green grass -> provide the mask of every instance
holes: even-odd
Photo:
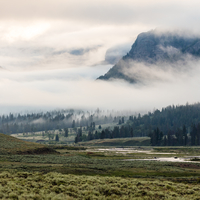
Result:
[[[75,140],[76,135],[77,135],[76,131],[72,128],[68,128],[69,131],[68,136],[69,137],[64,137],[64,130],[62,129],[61,133],[58,129],[54,130],[49,130],[46,132],[43,131],[33,132],[22,133],[12,134],[12,136],[17,138],[20,139],[31,142],[35,142],[45,144],[73,144]],[[108,123],[110,124],[105,124],[101,125],[102,129],[98,129],[99,125],[96,125],[95,131],[101,132],[104,129],[109,127],[112,130],[115,126],[119,126],[120,127],[122,125],[117,125],[117,123]],[[82,127],[82,134],[87,135],[88,135],[88,130],[87,132],[86,127]],[[55,135],[58,134],[59,136],[59,142],[56,142],[55,139]],[[49,135],[50,133],[51,137],[49,139]],[[77,127],[78,130],[81,127]]]
[[[29,154],[33,154],[48,153],[54,153],[56,152],[44,145],[39,144],[25,141],[15,138],[14,137],[3,134],[0,133],[0,155],[5,154],[25,154],[25,153]]]
[[[36,173],[29,173],[25,172],[21,173],[12,173],[4,172],[0,174],[0,199],[20,199],[18,200],[26,199],[73,199],[104,199],[108,200],[117,199],[131,199],[135,200],[150,199],[179,199],[183,200],[194,199],[198,199],[200,195],[200,190],[199,185],[188,184],[178,183],[167,181],[160,180],[142,179],[111,177],[89,176],[65,175],[57,173],[50,173],[46,174]]]
[[[48,146],[23,141],[12,137],[0,134],[0,192],[0,199],[81,199],[184,199],[198,199],[200,194],[200,163],[163,162],[143,160],[136,160],[138,159],[153,158],[154,156],[171,157],[175,155],[177,156],[197,155],[200,151],[200,147],[155,147],[152,154],[148,154],[144,150],[151,151],[152,147],[148,146],[144,147],[132,147],[130,152],[124,152],[127,148],[121,149],[113,148],[116,151],[109,151],[113,146],[107,147],[111,140],[93,141],[96,145],[84,146],[71,146],[61,145],[49,146],[61,154],[50,154],[32,155],[39,149],[45,148]],[[141,143],[150,139],[148,138],[127,138],[123,139],[113,139],[115,144],[122,146],[127,143]],[[101,150],[95,143],[101,144]],[[134,159],[131,161],[125,161],[125,159]],[[29,151],[30,155],[23,155]],[[171,154],[158,154],[167,152]]]
[[[132,177],[138,177],[143,178],[147,177],[158,178],[162,177],[163,178],[172,178],[177,177],[181,178],[186,177],[196,177],[196,178],[200,176],[200,163],[177,163],[169,162],[147,161],[140,160],[126,161],[121,160],[125,158],[130,158],[129,155],[124,157],[120,155],[109,155],[101,153],[83,152],[69,152],[68,154],[54,155],[0,155],[0,171],[10,170],[25,171],[31,172],[36,171],[45,173],[52,172],[59,172],[64,174],[68,174],[91,175],[93,176],[97,174],[104,176]]]
[[[125,138],[109,139],[103,139],[93,140],[86,142],[79,142],[78,144],[82,145],[83,146],[117,146],[123,147],[128,146],[150,146],[150,138],[148,137],[134,137],[132,138]]]
[[[64,131],[60,132],[59,130],[50,130],[47,132],[42,131],[36,132],[21,133],[16,134],[12,134],[12,136],[17,138],[20,139],[31,142],[43,143],[47,144],[52,143],[54,144],[63,143],[63,144],[74,143],[75,138],[76,134],[76,133],[73,129],[69,129],[69,132],[68,137],[64,137]],[[60,135],[59,136],[59,142],[56,142],[55,139],[56,134]],[[50,137],[49,139],[49,135],[50,133]]]

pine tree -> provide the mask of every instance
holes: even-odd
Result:
[[[72,128],[75,128],[75,120],[73,120],[72,124]]]
[[[95,122],[93,122],[92,125],[92,130],[95,130]]]
[[[94,139],[99,139],[99,136],[97,131],[95,131]]]
[[[197,129],[195,125],[196,124],[192,124],[191,129],[192,129],[190,133],[191,137],[191,145],[194,146],[195,145],[196,137]]]
[[[59,137],[58,134],[56,134],[55,141],[59,141]]]
[[[68,137],[68,128],[65,128],[64,130],[65,134],[64,132],[64,137]]]
[[[130,132],[130,136],[133,137],[133,128],[131,126]]]
[[[158,127],[151,133],[150,132],[151,141],[151,145],[154,146],[160,146],[162,142],[163,137],[163,133],[160,131]]]
[[[119,127],[117,126],[115,126],[113,130],[113,138],[119,138]]]
[[[88,140],[93,140],[94,138],[94,136],[92,132],[90,131],[89,130],[88,136]]]
[[[184,140],[183,145],[185,145],[186,146],[188,141],[186,140],[188,140],[186,127],[184,124],[182,131],[183,131],[182,136],[183,134]]]
[[[78,136],[76,136],[75,139],[75,143],[78,143]]]
[[[200,145],[200,123],[198,123],[197,126],[197,145]]]
[[[100,139],[104,139],[105,137],[105,131],[103,129],[100,135]]]
[[[178,128],[175,134],[177,139],[177,144],[178,146],[182,146],[183,142],[183,131],[179,128]]]

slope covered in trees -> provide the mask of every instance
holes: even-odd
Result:
[[[135,137],[136,136],[147,136],[150,132],[154,130],[158,127],[163,133],[166,136],[169,130],[174,131],[178,129],[183,127],[184,124],[186,127],[186,131],[189,132],[191,131],[191,125],[194,124],[198,124],[200,121],[200,103],[195,103],[197,104],[189,105],[189,104],[178,106],[169,106],[161,110],[155,110],[155,111],[151,113],[150,111],[149,113],[142,116],[140,114],[136,117],[132,117],[131,115],[127,124],[133,127]]]
[[[68,110],[59,110],[45,113],[19,114],[0,115],[0,132],[5,134],[18,133],[22,133],[53,130],[58,129],[63,129],[65,133],[65,137],[68,137],[68,128],[74,129],[76,136],[75,142],[86,141],[95,139],[137,137],[151,137],[152,141],[152,145],[199,145],[199,137],[196,130],[199,130],[200,114],[200,102],[192,105],[187,104],[179,106],[169,106],[160,110],[156,110],[143,115],[139,114],[135,115],[131,115],[130,113],[111,112],[98,110],[92,112]],[[155,133],[158,129],[160,130],[159,134]],[[109,123],[113,123],[111,127]]]
[[[93,132],[90,130],[87,137],[81,133],[81,129],[79,129],[75,142],[83,141],[88,140],[110,138],[110,139],[115,138],[138,137],[143,137],[147,136],[151,137],[151,144],[154,146],[159,146],[186,145],[200,145],[200,103],[191,105],[187,104],[184,106],[169,106],[164,108],[160,111],[156,110],[152,113],[150,112],[142,116],[140,114],[137,116],[130,116],[126,123],[122,123],[121,126],[116,126],[112,129],[109,127],[98,132],[98,131]]]
[[[0,133],[9,134],[32,132],[52,130],[59,129],[74,128],[79,127],[86,127],[87,130],[89,130],[91,126],[94,129],[96,125],[106,124],[116,122],[117,124],[121,118],[121,113],[119,112],[100,111],[99,109],[92,111],[70,110],[55,110],[50,112],[42,113],[44,112],[39,113],[23,114],[18,113],[18,114],[1,115],[0,118]]]

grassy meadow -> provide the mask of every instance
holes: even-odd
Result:
[[[78,143],[82,146],[103,146],[105,147],[110,146],[114,146],[114,147],[118,146],[122,147],[129,146],[129,147],[134,146],[149,146],[150,144],[150,138],[148,137],[134,137],[132,138],[123,138],[107,139],[103,139],[93,140],[85,142],[80,142]]]
[[[68,128],[68,137],[64,137],[64,131],[63,129],[59,129],[44,131],[35,132],[17,133],[10,135],[17,138],[20,139],[32,142],[42,143],[47,144],[73,144],[75,140],[76,134],[77,136],[77,130],[81,127],[76,127],[78,128]],[[101,129],[98,128],[98,125],[95,126],[95,130],[93,130],[93,132],[98,131],[96,132],[101,132],[103,129],[108,128],[112,130],[116,126],[120,126],[118,127],[122,126],[115,123],[107,123],[109,124],[105,124],[101,125]],[[87,136],[88,134],[88,130],[85,129],[88,127],[82,127],[82,134]],[[58,133],[59,139],[59,141],[57,142],[55,141],[55,137]]]
[[[58,143],[69,144],[74,143],[75,138],[76,134],[76,131],[72,129],[69,129],[69,132],[68,137],[64,137],[64,131],[54,130],[50,130],[46,132],[45,131],[35,132],[19,133],[10,135],[12,136],[22,140],[39,143],[50,144],[54,144]],[[59,138],[59,142],[56,142],[55,139],[56,134],[58,134]],[[87,134],[85,130],[83,133],[86,134]]]
[[[200,147],[163,147],[139,146],[123,147],[117,148],[112,145],[107,147],[102,140],[102,146],[96,145],[85,145],[69,146],[60,144],[50,145],[38,144],[20,140],[6,135],[0,134],[0,197],[2,199],[199,199],[200,189],[200,163],[198,157],[200,151]],[[184,158],[189,162],[163,162],[158,160],[159,157],[169,158],[173,157]],[[140,142],[144,141],[149,138],[142,138]],[[121,141],[125,143],[128,138]],[[140,140],[136,137],[135,140]]]
[[[65,175],[57,173],[50,173],[46,174],[36,173],[18,172],[17,174],[5,172],[0,174],[0,199],[17,199],[21,200],[28,199],[51,199],[55,200],[64,199],[92,199],[126,199],[134,199],[136,200],[145,199],[199,199],[200,193],[200,188],[195,184],[188,184],[171,182],[171,181],[137,179],[133,178],[109,177],[93,176],[89,176]]]

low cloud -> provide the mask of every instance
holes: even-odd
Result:
[[[142,62],[137,62],[132,60],[126,61],[121,61],[121,67],[120,72],[124,74],[131,79],[135,80],[138,84],[145,85],[154,85],[159,83],[162,82],[168,83],[173,82],[184,79],[189,79],[196,76],[196,73],[199,73],[200,69],[200,61],[199,59],[194,57],[189,54],[179,54],[179,51],[178,53],[179,57],[179,61],[169,62],[165,62],[159,61],[153,64]],[[174,54],[171,54],[171,49],[170,53],[173,58]],[[168,48],[167,52],[168,50],[172,48]],[[172,51],[174,52],[174,48]],[[177,50],[175,50],[176,54]]]
[[[141,64],[137,64],[134,72],[144,76],[142,76],[145,84],[138,84],[140,85],[131,84],[121,81],[110,82],[102,81],[93,81],[92,72],[90,77],[89,73],[92,68],[86,68],[81,72],[81,76],[77,76],[79,69],[73,72],[68,69],[44,71],[26,72],[2,72],[0,76],[0,88],[1,92],[0,97],[0,106],[4,105],[12,107],[16,106],[24,108],[22,106],[40,108],[44,107],[55,108],[69,108],[92,109],[101,108],[99,109],[120,110],[133,110],[133,112],[147,111],[151,111],[155,108],[161,108],[170,105],[185,104],[186,102],[193,103],[198,102],[200,98],[199,87],[200,82],[199,78],[200,74],[200,62],[190,62],[190,70],[179,70],[181,66],[174,68],[166,66],[163,68],[159,66],[151,66],[151,67]],[[111,66],[107,66],[105,71]],[[68,74],[68,78],[64,75]]]
[[[105,63],[113,64],[113,65],[117,63],[120,59],[130,51],[132,43],[128,42],[130,43],[127,43],[115,46],[110,48],[106,51],[105,58]]]
[[[196,0],[190,1],[169,0],[162,1],[158,0],[148,1],[125,0],[97,1],[87,0],[83,1],[77,0],[72,1],[60,0],[47,1],[19,0],[15,1],[8,0],[0,2],[0,67],[10,71],[0,70],[0,108],[8,107],[11,111],[13,107],[40,108],[50,107],[55,108],[97,108],[121,110],[125,109],[137,111],[150,110],[173,104],[193,103],[199,101],[199,62],[187,57],[190,61],[186,63],[181,62],[174,66],[162,63],[151,66],[141,63],[132,63],[135,68],[127,68],[124,73],[139,80],[143,79],[144,84],[132,85],[122,81],[111,82],[93,81],[99,76],[106,73],[119,58],[129,48],[123,48],[128,44],[133,43],[139,33],[164,25],[167,30],[171,28],[190,29],[195,34],[199,35],[200,2]],[[171,47],[159,47],[171,56],[180,53]],[[106,50],[114,47],[110,52]],[[107,51],[106,63],[105,57]]]

